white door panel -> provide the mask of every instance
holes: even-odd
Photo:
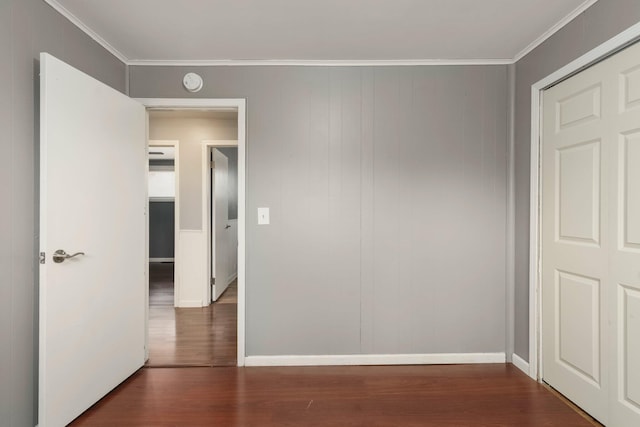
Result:
[[[620,174],[619,178],[621,186],[619,195],[621,204],[618,216],[621,248],[634,252],[640,250],[640,129],[620,135],[619,155],[618,157]]]
[[[635,45],[545,91],[543,98],[542,187],[542,335],[544,380],[603,423],[614,426],[640,426],[640,45]]]
[[[145,328],[145,206],[146,114],[142,105],[47,54],[41,54],[40,225],[40,251],[46,253],[45,263],[40,265],[39,421],[41,427],[66,425],[143,365]],[[61,263],[53,262],[52,255],[60,248],[69,253],[85,252]]]
[[[600,318],[599,313],[601,284],[598,279],[575,275],[570,273],[560,271],[556,273],[556,310],[558,317],[558,344],[555,357],[562,366],[598,388],[600,381],[600,351],[601,347]]]
[[[600,242],[600,139],[595,139],[565,147],[558,148],[556,152],[556,167],[557,179],[555,191],[557,198],[556,213],[558,223],[556,227],[558,241],[588,244],[598,246]]]

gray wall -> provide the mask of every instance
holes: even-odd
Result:
[[[248,355],[479,352],[501,352],[505,350],[505,214],[506,210],[507,66],[433,66],[429,67],[334,68],[312,67],[198,67],[206,85],[197,97],[248,98],[248,106],[247,345]],[[181,76],[195,68],[130,66],[130,94],[134,97],[193,97],[181,88]],[[257,207],[271,207],[271,226],[256,226]]]
[[[229,189],[228,196],[228,219],[238,219],[238,149],[234,147],[218,147],[217,149],[228,158],[228,185]]]
[[[0,128],[3,132],[0,142],[0,242],[0,423],[4,426],[33,426],[36,421],[37,347],[36,232],[36,171],[35,167],[38,135],[39,130],[34,125],[38,110],[36,89],[38,69],[38,52],[46,51],[120,90],[124,90],[126,74],[124,65],[41,0],[0,0]]]
[[[516,239],[515,262],[515,353],[525,360],[529,359],[528,263],[529,259],[529,206],[530,142],[531,98],[530,93],[531,85],[612,37],[640,20],[640,0],[600,0],[518,62],[516,68],[515,137],[516,205],[515,235]]]

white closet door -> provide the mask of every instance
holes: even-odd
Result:
[[[611,339],[611,412],[610,425],[623,427],[640,426],[640,44],[636,44],[613,57],[616,101],[610,132],[613,168],[609,190],[612,205],[609,231],[613,243],[610,254],[610,307],[612,314],[610,321],[613,331]]]
[[[543,361],[543,379],[601,422],[608,420],[608,356],[606,352],[608,304],[606,291],[610,238],[601,225],[607,221],[609,202],[605,191],[609,174],[607,162],[607,143],[604,139],[606,110],[611,110],[615,105],[610,97],[612,89],[602,76],[602,68],[599,64],[546,91],[543,98],[542,192],[543,196],[542,213]]]
[[[640,426],[640,45],[636,45],[598,64],[545,91],[543,99],[542,186],[542,319],[543,379],[601,422],[614,426]]]

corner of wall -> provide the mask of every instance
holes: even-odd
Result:
[[[130,96],[130,65],[127,63],[125,63],[125,94],[128,96]]]
[[[514,63],[507,66],[508,102],[507,139],[508,139],[507,156],[507,174],[506,233],[505,294],[505,330],[506,334],[505,339],[505,348],[508,362],[512,362],[512,354],[514,353],[515,341],[515,207],[515,105],[516,83],[516,67]]]

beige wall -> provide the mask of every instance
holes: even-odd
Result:
[[[149,139],[154,140],[179,140],[179,146],[179,190],[180,204],[179,209],[180,221],[179,228],[183,230],[202,230],[202,173],[201,169],[202,159],[202,140],[237,140],[237,119],[216,119],[200,117],[193,118],[179,117],[156,117],[152,115],[149,120]]]

